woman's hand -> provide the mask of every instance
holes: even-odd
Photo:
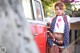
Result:
[[[57,40],[55,41],[59,44],[63,44],[63,41],[59,41]]]

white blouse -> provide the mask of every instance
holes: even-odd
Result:
[[[59,33],[64,33],[64,24],[65,24],[62,16],[57,16],[57,19],[55,24],[54,33],[56,32]],[[70,21],[70,17],[67,15],[66,14],[67,18],[68,23]]]

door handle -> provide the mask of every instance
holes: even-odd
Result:
[[[39,34],[35,33],[34,32],[34,36],[37,36]]]

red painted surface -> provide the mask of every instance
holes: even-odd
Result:
[[[36,31],[38,35],[38,36],[35,37],[35,39],[39,48],[40,52],[41,53],[46,53],[46,27],[42,25],[37,25]]]
[[[34,33],[36,33],[36,28],[35,30],[36,26],[35,24],[31,24],[31,27],[30,25],[32,34],[34,37]]]
[[[46,26],[42,25],[37,24],[39,25],[37,25],[31,24],[31,30],[35,40],[37,44],[38,48],[40,52],[41,53],[46,53]],[[34,33],[38,34],[36,35],[38,36],[34,36]]]

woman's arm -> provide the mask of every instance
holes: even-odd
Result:
[[[70,16],[67,15],[67,17],[69,29],[70,31],[70,18],[71,20]]]
[[[69,29],[70,31],[70,22],[68,22]]]

